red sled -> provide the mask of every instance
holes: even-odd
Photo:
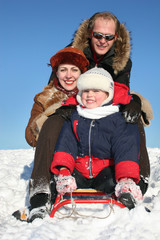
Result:
[[[53,207],[53,208],[50,214],[50,217],[53,218],[57,210],[63,206],[70,204],[72,204],[72,201],[74,201],[74,203],[81,204],[90,204],[94,203],[95,204],[100,203],[107,204],[111,204],[119,206],[121,208],[125,208],[125,206],[120,202],[114,198],[113,197],[109,197],[106,193],[92,189],[78,189],[72,193],[72,198],[68,193],[64,195],[65,199],[60,195],[58,194],[54,204]]]

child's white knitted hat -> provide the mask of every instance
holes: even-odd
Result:
[[[82,91],[89,89],[98,89],[109,93],[109,95],[105,102],[104,101],[103,105],[112,101],[114,93],[114,82],[110,73],[103,69],[104,68],[100,68],[94,67],[96,68],[93,68],[80,75],[77,82],[77,87],[79,91],[77,95],[77,101],[82,105],[81,99]]]

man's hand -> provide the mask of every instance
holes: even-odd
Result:
[[[132,99],[129,104],[125,105],[122,105],[120,109],[122,112],[123,117],[124,117],[126,122],[131,123],[137,123],[139,118],[140,118],[141,114],[141,102],[140,98],[136,95],[133,94],[132,97]]]

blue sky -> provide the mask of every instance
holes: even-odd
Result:
[[[160,18],[159,14],[160,8],[160,0],[114,0],[110,1],[104,0],[99,1],[95,0],[83,0],[79,1],[71,0],[0,0],[0,88],[0,149],[25,149],[30,147],[26,142],[24,136],[25,130],[33,103],[33,99],[36,94],[41,91],[48,81],[51,71],[50,67],[47,66],[51,56],[71,42],[74,33],[82,21],[92,16],[95,12],[102,11],[111,11],[117,16],[121,23],[125,23],[132,36],[132,48],[131,57],[133,64],[131,75],[131,90],[137,91],[149,100],[153,108],[154,118],[150,126],[145,128],[146,135],[147,147],[160,148],[160,75],[159,77],[160,62],[159,58],[160,54],[160,49],[159,45],[160,37],[160,26],[159,28]]]

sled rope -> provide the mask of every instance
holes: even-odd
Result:
[[[86,218],[90,217],[98,219],[105,219],[109,217],[114,210],[112,201],[112,197],[111,200],[111,202],[109,204],[110,210],[108,215],[104,217],[92,216],[93,215],[88,216],[90,215],[80,214],[76,209],[76,203],[75,203],[72,195],[72,191],[70,194],[71,202],[72,210],[71,208],[70,214],[66,215],[68,214],[63,214],[62,212],[58,211],[59,214],[64,215],[60,217],[58,216],[56,217],[60,219],[67,218],[77,218],[79,217]]]

